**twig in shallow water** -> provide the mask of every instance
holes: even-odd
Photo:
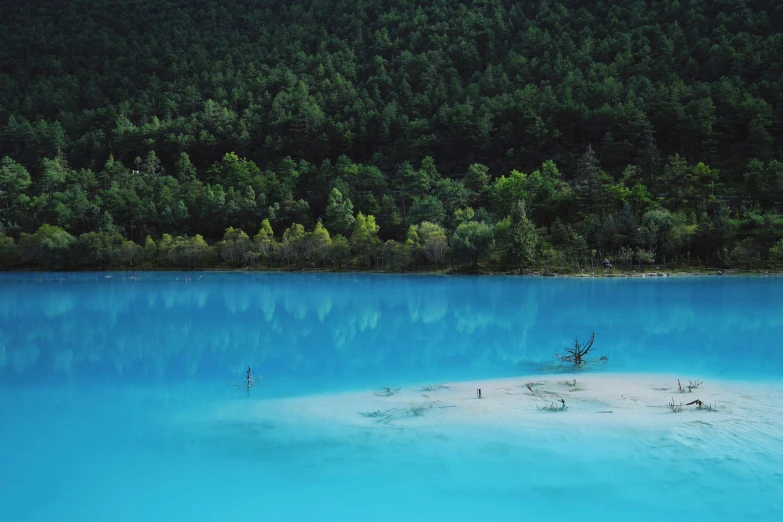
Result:
[[[688,406],[696,404],[698,409],[700,410],[704,409],[710,412],[715,411],[717,411],[714,405],[707,404],[702,401],[698,399],[686,404],[686,406]]]
[[[447,389],[450,387],[439,384],[437,385],[428,385],[422,386],[422,390],[425,391],[437,391],[441,389]]]
[[[383,388],[383,391],[379,393],[375,393],[376,396],[387,396],[385,397],[391,396],[398,392],[402,388],[393,389],[386,387],[387,388]]]
[[[562,404],[561,406],[556,406],[554,402],[549,405],[539,408],[536,404],[536,409],[539,411],[546,411],[555,412],[564,411],[568,409],[563,399],[559,399]]]

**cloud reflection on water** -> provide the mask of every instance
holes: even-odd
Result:
[[[781,369],[768,363],[780,359],[778,352],[783,326],[783,306],[779,297],[783,284],[782,278],[748,278],[660,280],[574,280],[537,278],[208,273],[196,277],[182,273],[138,273],[135,280],[117,273],[110,279],[89,274],[70,274],[54,277],[50,274],[0,274],[0,377],[33,382],[42,379],[125,379],[238,378],[249,363],[267,375],[284,375],[289,381],[365,379],[387,375],[422,376],[473,370],[505,375],[518,371],[517,361],[552,362],[554,351],[594,330],[598,332],[597,351],[609,354],[613,369],[719,371],[727,367],[736,372],[773,376]]]

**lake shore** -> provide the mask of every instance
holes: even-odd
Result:
[[[7,273],[29,272],[38,273],[83,273],[96,272],[100,273],[119,272],[193,272],[288,273],[340,274],[425,275],[452,276],[484,276],[488,275],[575,278],[644,278],[667,277],[741,276],[757,275],[762,276],[783,276],[783,270],[767,269],[727,269],[709,268],[684,270],[680,269],[663,269],[659,267],[646,271],[624,270],[613,269],[609,270],[600,269],[578,272],[563,270],[556,271],[544,270],[513,270],[491,269],[482,267],[474,268],[463,267],[438,270],[431,269],[411,270],[399,272],[382,269],[370,269],[348,268],[339,270],[318,268],[250,267],[235,268],[225,267],[197,267],[192,269],[163,267],[112,267],[101,269],[79,269],[49,270],[34,268],[21,268],[3,271]]]

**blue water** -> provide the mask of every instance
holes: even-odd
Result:
[[[595,431],[573,440],[567,432],[534,439],[487,431],[466,431],[443,436],[414,431],[343,430],[338,426],[296,428],[285,424],[254,423],[250,412],[271,399],[322,393],[552,372],[555,351],[596,331],[595,353],[610,357],[600,371],[681,374],[684,378],[723,379],[779,386],[783,381],[783,277],[757,277],[637,279],[558,279],[546,278],[140,272],[63,274],[31,273],[0,274],[0,521],[282,520],[592,520],[660,520],[686,516],[693,520],[782,520],[783,511],[783,454],[769,430],[739,427],[739,435],[715,442],[702,432],[688,432],[701,443],[685,447],[661,431]],[[248,410],[248,422],[175,422],[226,401]],[[226,385],[229,380],[240,382],[248,365],[274,385],[245,392]]]

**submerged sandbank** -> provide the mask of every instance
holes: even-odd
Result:
[[[679,377],[685,392],[678,391],[678,377],[658,374],[640,374],[578,373],[574,375],[535,375],[502,379],[444,383],[425,383],[417,386],[381,388],[371,390],[312,395],[303,397],[264,399],[262,390],[254,390],[257,400],[219,402],[195,415],[203,421],[254,422],[263,425],[314,425],[321,431],[354,428],[365,430],[410,430],[499,429],[517,432],[538,431],[543,428],[578,430],[623,428],[638,429],[666,428],[696,421],[715,426],[733,424],[737,430],[752,425],[758,436],[783,440],[783,387],[782,383],[707,379],[689,392],[687,385],[701,381]],[[670,403],[683,407],[678,413],[671,410]],[[696,404],[686,405],[697,400],[702,402],[701,408]],[[476,394],[479,388],[483,394],[480,400]]]

